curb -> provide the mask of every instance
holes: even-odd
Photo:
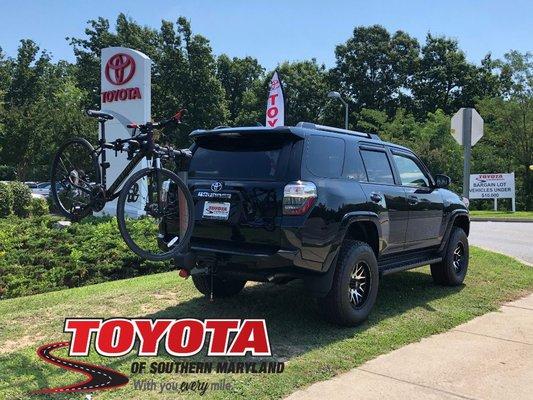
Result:
[[[531,218],[507,218],[481,217],[477,217],[471,216],[470,219],[472,221],[494,222],[510,222],[529,223],[533,223],[533,219]]]

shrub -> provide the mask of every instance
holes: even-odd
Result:
[[[42,197],[32,197],[30,207],[30,211],[32,216],[41,216],[45,215],[49,213],[49,207],[48,203],[46,199]]]
[[[6,183],[0,182],[0,217],[5,217],[11,214],[13,205],[13,194],[10,186]]]
[[[53,226],[61,219],[52,215],[32,216],[23,219],[13,216],[0,219],[0,299],[27,295],[127,278],[172,270],[174,268],[170,262],[152,262],[141,259],[129,250],[120,235],[115,218],[87,218],[66,228],[58,229]]]
[[[54,213],[58,213],[59,211],[53,199],[52,195],[51,195],[46,198],[47,205],[50,212]]]
[[[29,216],[31,200],[32,198],[30,189],[24,184],[22,182],[14,181],[9,184],[11,188],[13,195],[13,213],[20,217],[27,217]]]

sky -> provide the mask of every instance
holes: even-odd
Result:
[[[334,50],[336,45],[346,41],[352,34],[354,26],[380,24],[390,31],[403,30],[423,42],[428,33],[456,38],[470,61],[477,63],[490,51],[496,59],[511,49],[524,52],[533,50],[533,0],[527,0],[387,0],[354,0],[350,1],[332,0],[321,1],[279,0],[151,0],[147,1],[133,0],[82,1],[70,0],[0,0],[0,46],[8,56],[14,56],[21,39],[30,38],[52,54],[54,60],[74,60],[72,49],[64,38],[69,37],[83,37],[87,21],[102,16],[114,22],[118,13],[123,12],[140,24],[159,28],[162,19],[174,21],[182,15],[191,21],[193,31],[208,38],[216,55],[225,53],[232,57],[254,56],[266,69],[272,69],[279,63],[313,58],[329,67],[335,64]]]

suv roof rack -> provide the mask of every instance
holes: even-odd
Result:
[[[372,134],[333,127],[329,126],[321,125],[309,122],[299,122],[296,126],[298,127],[317,130],[332,132],[336,133],[352,135],[373,139],[380,140],[379,136],[376,134]]]

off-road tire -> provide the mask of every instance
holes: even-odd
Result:
[[[236,295],[242,291],[247,281],[245,281],[214,276],[213,279],[213,297],[218,298],[231,297]],[[192,275],[193,282],[198,291],[206,296],[210,296],[211,290],[211,275]]]
[[[432,276],[435,283],[447,286],[457,286],[462,284],[465,278],[468,269],[469,251],[468,239],[464,230],[458,227],[453,227],[447,244],[443,254],[443,260],[430,266]],[[459,250],[462,254],[460,262],[458,263],[456,253]],[[456,267],[459,264],[459,268]]]
[[[379,272],[376,257],[371,247],[366,243],[360,241],[346,240],[342,245],[337,261],[331,289],[325,298],[318,299],[323,316],[329,321],[342,326],[355,326],[366,320],[375,302],[377,296],[379,283]],[[354,267],[361,263],[364,263],[368,268],[369,281],[368,288],[368,292],[364,301],[360,306],[355,306],[350,300],[350,284]]]

